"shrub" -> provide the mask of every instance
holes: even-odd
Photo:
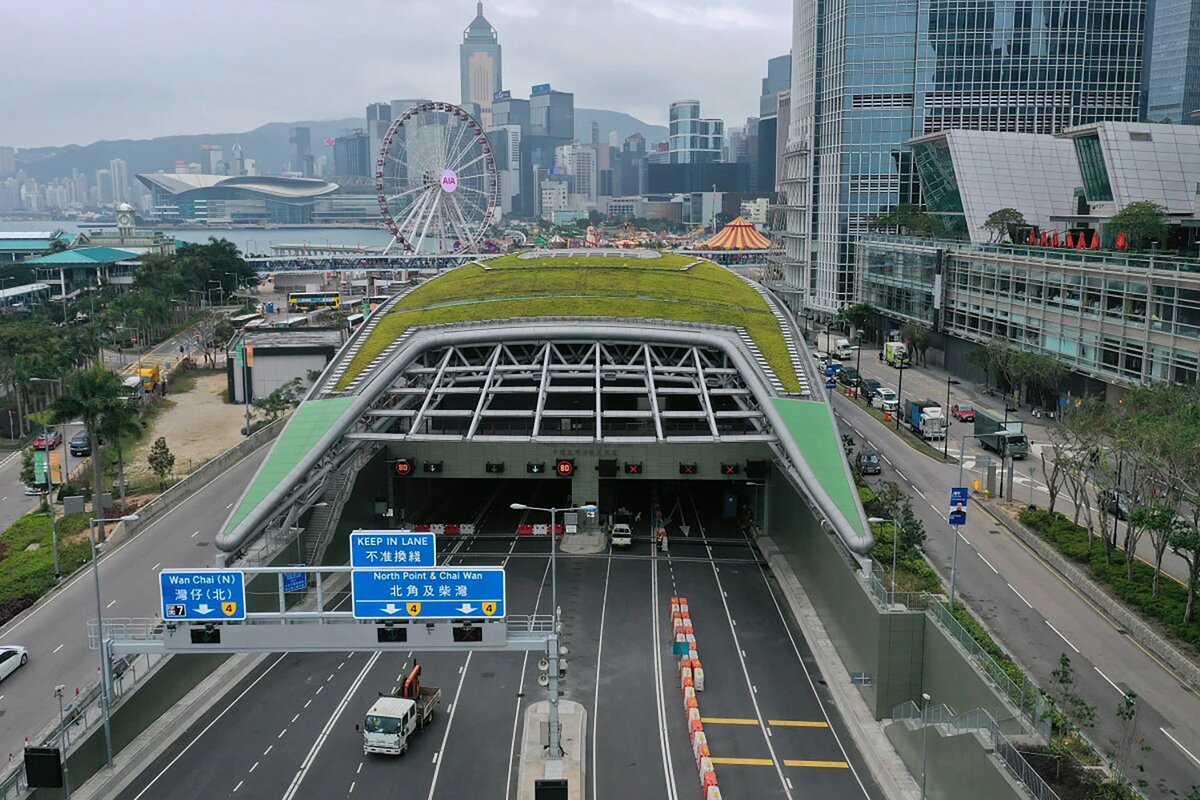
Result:
[[[42,513],[23,516],[0,535],[0,541],[8,547],[5,556],[0,563],[0,625],[5,623],[55,586],[52,532],[49,515]],[[64,575],[69,574],[90,559],[90,543],[85,539],[71,541],[67,539],[85,530],[89,517],[85,514],[66,517],[58,522],[60,567]],[[36,541],[38,549],[30,551],[25,548]]]

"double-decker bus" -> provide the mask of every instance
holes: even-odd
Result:
[[[323,309],[336,309],[341,307],[341,292],[293,292],[288,294],[288,309],[294,312],[298,311],[305,312]]]

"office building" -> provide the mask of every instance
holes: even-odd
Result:
[[[290,160],[290,171],[306,178],[312,178],[315,172],[315,164],[311,144],[311,128],[299,126],[291,129],[289,137],[289,143],[291,147]]]
[[[96,179],[95,190],[93,199],[95,204],[100,206],[111,205],[113,201],[111,171],[107,169],[96,170]]]
[[[759,110],[757,152],[753,157],[756,163],[754,182],[756,190],[769,193],[776,191],[776,177],[780,171],[778,162],[782,160],[783,148],[777,146],[781,124],[779,117],[780,95],[789,93],[791,78],[791,54],[768,59],[766,76],[762,79]],[[782,128],[786,135],[787,124],[783,121]]]
[[[790,90],[791,84],[791,74],[792,58],[790,53],[769,59],[767,63],[767,74],[761,81],[759,116],[764,117],[774,116],[777,110],[777,96],[779,92]]]
[[[204,171],[210,174],[222,174],[225,167],[223,157],[223,148],[219,145],[205,144],[200,146]]]
[[[502,88],[502,73],[501,50],[496,31],[483,15],[483,2],[478,2],[476,16],[464,31],[460,52],[461,103],[465,107],[472,104],[478,109],[481,125],[485,130],[492,126],[492,100]]]
[[[127,171],[127,163],[122,159],[111,159],[109,166],[109,170],[111,182],[111,198],[113,203],[118,204],[127,202],[129,190]]]
[[[357,129],[345,135],[336,137],[334,147],[334,175],[339,178],[366,178],[373,175],[373,160],[370,148],[370,138],[365,130]]]
[[[688,163],[651,163],[646,165],[646,194],[686,194],[709,191],[749,193],[749,163],[710,162]]]
[[[528,99],[513,98],[510,92],[506,90],[497,93],[493,99],[492,110],[492,121],[493,127],[498,127],[512,125],[518,126],[524,134],[530,131],[530,103]]]
[[[0,146],[0,178],[4,178],[13,175],[16,171],[15,152],[14,148],[7,146]]]
[[[431,101],[420,97],[419,99],[395,99],[390,102],[390,120],[395,120],[401,116],[410,109],[414,107]]]
[[[236,139],[231,152],[231,162],[228,166],[228,173],[232,176],[243,176],[248,175],[245,155],[239,141]]]
[[[567,175],[569,188],[569,207],[573,209],[585,209],[595,206],[598,194],[598,179],[597,151],[595,146],[573,143],[555,148],[555,175]]]
[[[854,301],[854,243],[872,216],[898,204],[922,202],[912,157],[904,142],[939,130],[964,129],[1055,134],[1069,127],[1102,120],[1135,121],[1139,112],[1142,50],[1146,0],[1114,0],[1098,12],[1070,4],[1046,5],[1000,0],[976,11],[918,5],[914,0],[901,0],[883,12],[872,0],[851,0],[831,6],[814,0],[794,0],[791,120],[782,184],[786,195],[785,277],[778,287],[791,305],[831,315]]]
[[[1200,108],[1200,4],[1192,0],[1152,0],[1152,32],[1148,39],[1144,87],[1145,120],[1156,122],[1170,122],[1174,124],[1199,124],[1200,118],[1190,114]]]
[[[532,87],[529,103],[530,123],[530,133],[535,136],[545,136],[570,140],[574,140],[574,94],[553,90],[549,84],[540,84]]]
[[[724,122],[719,119],[705,119],[700,117],[700,102],[695,100],[681,100],[671,104],[669,111],[669,161],[673,164],[686,164],[716,162],[722,160],[724,143]]]
[[[499,183],[499,197],[501,213],[506,216],[514,213],[522,185],[521,162],[522,129],[518,124],[495,126],[486,133],[493,150]]]

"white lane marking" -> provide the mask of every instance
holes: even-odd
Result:
[[[1009,582],[1008,586],[1029,608],[1033,608],[1032,604]]]
[[[522,702],[519,697],[515,706],[509,754],[505,798],[511,796],[513,773],[513,765],[517,758],[516,750],[517,736],[522,706]],[[542,598],[550,568],[550,562],[548,558],[538,593],[535,600],[534,613],[536,614]],[[527,650],[523,659],[521,675],[518,686],[523,688],[528,664],[529,653]],[[510,554],[515,546],[515,538],[509,550]]]
[[[1082,652],[1068,639],[1048,620],[1046,620],[1046,624],[1078,654]]]
[[[1160,727],[1159,730],[1169,739],[1194,762],[1198,765],[1200,765],[1200,758],[1198,758],[1186,748],[1173,736],[1164,728]]]
[[[294,724],[300,715],[298,712],[292,719],[290,723]]]
[[[240,700],[253,690],[255,686],[265,678],[288,654],[284,653],[277,659],[236,698],[227,706],[162,769],[133,800],[139,800],[150,791],[151,787],[170,770],[174,764],[236,705]],[[264,753],[264,757],[273,748],[269,746]]]
[[[658,549],[653,547],[651,563],[651,620],[653,635],[653,663],[659,743],[667,791],[665,797],[669,800],[678,800],[677,782],[673,767],[673,759],[670,750],[667,722],[667,714],[664,687],[664,672],[661,661],[662,644],[660,626],[658,582]]]
[[[152,568],[152,570],[157,570],[161,566],[161,562],[157,563]]]
[[[195,530],[190,536],[190,538],[193,538],[199,534],[200,532],[199,530]]]
[[[1095,671],[1103,678],[1116,690],[1124,696],[1124,691],[1114,682],[1103,672],[1098,667],[1094,666]]]
[[[436,765],[438,760],[438,755],[440,754],[436,751],[434,752],[431,763],[432,763]]]
[[[263,754],[263,756],[266,756],[273,749],[273,745],[269,745],[266,749]]]
[[[965,543],[969,545],[970,545],[970,543],[968,539],[961,532],[959,533],[958,534],[959,538]]]
[[[356,785],[356,781],[352,781],[349,788],[348,793],[348,794],[353,792]]]
[[[331,731],[370,670],[382,654],[382,651],[375,651],[368,660],[337,706],[306,756],[282,800],[291,800],[296,796],[301,784],[329,736]]]
[[[310,698],[305,704],[303,708],[307,709],[313,700]]]
[[[64,645],[65,644],[59,644],[52,652],[52,654],[56,654],[61,650],[63,649]]]
[[[899,470],[897,469],[896,471],[898,476],[903,480],[907,482],[908,480],[904,474]]]
[[[244,780],[238,783],[233,790],[235,794],[241,787],[244,783]]]
[[[603,650],[603,636],[606,617],[607,600],[612,561],[610,543],[610,556],[607,560],[605,579],[600,619],[599,635],[597,639],[596,674],[594,696],[592,710],[591,761],[590,765],[585,764],[591,771],[593,775],[592,788],[592,798],[598,798],[598,769],[596,763],[596,756],[598,733],[598,712],[600,708],[599,698],[600,684],[600,673]]]
[[[886,461],[884,462],[888,463],[891,467],[892,463],[889,458],[885,454],[881,453],[881,457]]]
[[[112,607],[117,602],[116,600],[112,600],[108,605],[107,603],[106,609]]]
[[[460,674],[458,685],[452,702],[453,706],[457,705],[465,679],[466,673],[474,651],[470,651],[467,656]],[[448,714],[442,742],[438,752],[445,751],[455,716],[452,709]],[[437,760],[432,778],[428,796],[428,800],[433,800],[442,762]]]
[[[862,432],[856,427],[852,425],[851,427],[855,432],[857,434],[860,436],[863,436]]]
[[[361,773],[362,768],[363,766],[363,762],[360,762],[356,770],[356,775]]]
[[[101,560],[109,560],[131,543],[149,533],[150,529],[164,521],[167,517],[184,507],[203,494],[209,486],[225,477],[229,472],[236,468],[245,460],[255,455],[261,454],[259,450],[247,454],[222,472],[197,489],[195,494],[167,510],[163,515],[152,522],[138,536],[129,538],[108,552],[101,555]],[[6,624],[0,634],[0,641],[9,635],[61,597],[66,594],[66,590],[82,579],[88,574],[89,570],[80,570],[71,580],[61,586],[58,591],[48,597],[45,602],[24,612],[21,618]]]
[[[227,510],[233,507],[233,502],[232,502],[226,506],[226,510]]]
[[[914,485],[913,487],[915,492],[924,500],[928,502],[927,498],[921,490]]]
[[[283,728],[279,734],[278,733],[277,739],[281,738],[286,734],[287,730],[286,726],[284,729]]]
[[[253,766],[249,769],[248,773],[253,773],[259,765],[260,762],[256,761]]]
[[[991,568],[994,573],[999,574],[999,572],[996,568],[987,558],[977,551],[977,555],[981,558],[988,567]]]

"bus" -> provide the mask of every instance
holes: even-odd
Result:
[[[356,313],[348,316],[345,319],[348,328],[353,331],[365,321],[365,315],[360,313]]]
[[[366,297],[366,301],[371,311],[373,311],[380,305],[390,299],[392,295],[375,295]]]
[[[263,316],[258,313],[249,313],[244,315],[233,316],[229,318],[229,322],[235,330],[240,330],[246,327],[250,327],[253,323],[257,323],[263,321]]]
[[[278,320],[274,323],[274,327],[279,328],[295,328],[305,326],[308,324],[308,318],[303,316],[296,316]]]
[[[341,293],[336,292],[293,292],[288,294],[288,310],[294,312],[298,311],[305,312],[323,309],[336,309],[341,307]]]

